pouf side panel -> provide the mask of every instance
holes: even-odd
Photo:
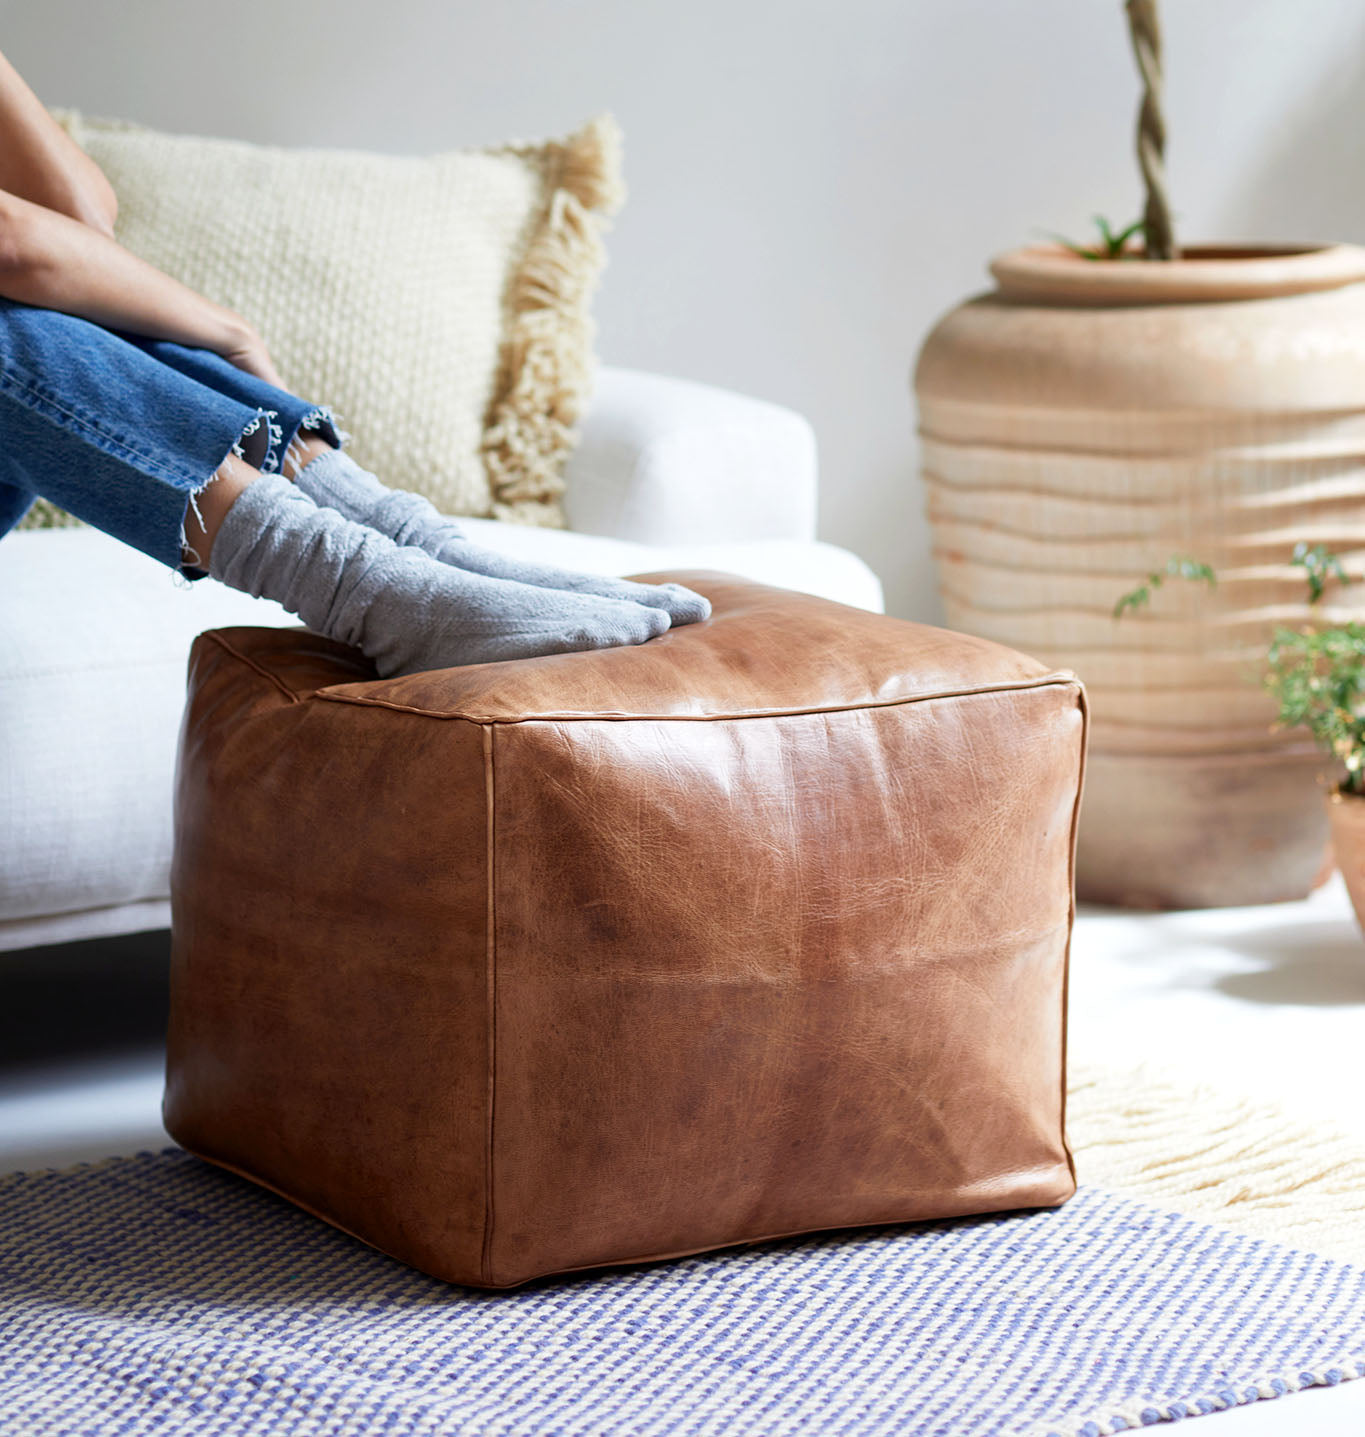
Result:
[[[478,1281],[484,1229],[487,1102],[486,772],[483,729],[467,722],[438,723],[408,714],[300,699],[209,634],[195,641],[177,765],[172,904],[172,1007],[164,1113],[168,1130],[184,1147],[261,1182],[387,1252],[453,1281]]]
[[[1071,916],[1071,860],[1084,740],[1083,696],[1075,682],[849,710],[739,719],[530,722],[494,726],[494,874],[495,1032],[490,1281],[507,1285],[553,1271],[669,1256],[790,1233],[1060,1203],[1075,1190],[1063,1129],[1065,975]]]

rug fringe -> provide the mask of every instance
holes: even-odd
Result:
[[[1338,1131],[1304,1121],[1263,1101],[1228,1094],[1205,1085],[1178,1083],[1148,1066],[1123,1071],[1087,1066],[1073,1068],[1068,1102],[1068,1129],[1081,1182],[1141,1197],[1211,1223],[1357,1264],[1365,1264],[1365,1143]]]
[[[1147,1426],[1223,1411],[1258,1401],[1272,1400],[1315,1386],[1333,1386],[1365,1376],[1365,1363],[1351,1353],[1332,1363],[1299,1372],[1265,1374],[1255,1380],[1177,1402],[1137,1399],[1106,1408],[1104,1417],[1088,1416],[1081,1422],[1072,1417],[1050,1420],[1027,1428],[1019,1437],[1114,1437],[1121,1433],[1138,1431]]]

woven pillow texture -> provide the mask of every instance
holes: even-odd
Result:
[[[593,375],[591,300],[604,260],[602,233],[622,200],[619,130],[610,116],[600,116],[566,139],[406,157],[323,149],[291,149],[180,135],[58,110],[56,116],[107,174],[119,198],[118,238],[130,251],[247,318],[263,336],[288,389],[334,407],[356,457],[391,485],[422,492],[444,512],[563,527],[561,473]],[[23,521],[24,528],[74,522],[71,517],[40,499]]]

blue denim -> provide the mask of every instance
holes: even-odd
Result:
[[[314,430],[335,446],[343,442],[330,410],[268,384],[209,351],[110,330],[74,316],[0,299],[0,537],[10,530],[39,496],[192,579],[204,578],[207,571],[186,561],[184,523],[190,503],[232,452],[266,472],[275,472],[300,429]]]

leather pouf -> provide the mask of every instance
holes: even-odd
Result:
[[[665,574],[710,596],[715,614],[641,646],[378,678],[360,653],[301,629],[224,627],[194,641],[178,760],[167,1128],[185,1148],[261,1183],[389,1254],[450,1282],[500,1288],[559,1271],[662,1258],[800,1232],[1060,1204],[1076,1187],[1063,1127],[1066,963],[1072,914],[1072,858],[1087,723],[1080,684],[1004,647],[721,574]]]

